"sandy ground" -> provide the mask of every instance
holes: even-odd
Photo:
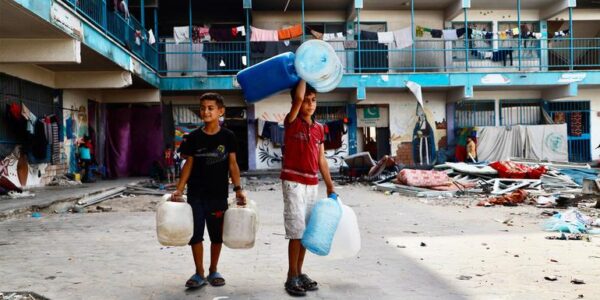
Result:
[[[471,206],[478,199],[416,199],[376,192],[365,185],[338,186],[338,192],[346,203],[357,212],[363,242],[361,251],[356,258],[341,261],[308,255],[304,271],[320,283],[320,291],[309,293],[309,299],[578,299],[600,299],[600,237],[592,237],[590,241],[561,241],[544,239],[557,234],[542,231],[541,224],[546,217],[539,214],[544,210],[528,206],[483,208]],[[288,298],[283,288],[287,266],[280,185],[274,179],[247,183],[248,195],[258,203],[261,220],[256,246],[248,250],[224,249],[219,270],[227,278],[227,286],[217,288],[208,286],[200,290],[187,290],[182,286],[194,269],[189,247],[162,247],[155,238],[154,209],[160,198],[151,196],[119,198],[103,202],[102,206],[112,208],[109,213],[45,214],[39,219],[28,217],[0,222],[0,291],[33,291],[52,299],[176,299],[189,298],[218,299],[277,299]],[[574,277],[586,283],[579,286],[570,282]],[[556,277],[556,281],[544,280],[545,276]]]

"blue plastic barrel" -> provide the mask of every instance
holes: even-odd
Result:
[[[302,245],[311,252],[317,255],[324,256],[329,254],[336,230],[342,215],[342,209],[340,204],[337,200],[330,198],[326,198],[318,201],[312,209],[308,224],[302,238]]]
[[[299,76],[312,86],[319,92],[328,92],[336,88],[343,76],[343,67],[335,51],[330,44],[321,40],[310,40],[303,43],[296,51],[295,68]]]
[[[287,52],[278,55],[238,72],[237,76],[237,80],[241,87],[246,102],[251,103],[257,102],[281,91],[294,87],[300,79],[297,74],[294,66],[295,54],[291,52]]]

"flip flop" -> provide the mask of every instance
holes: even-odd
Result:
[[[298,297],[302,296],[306,296],[306,291],[304,288],[299,276],[298,277],[294,277],[285,282],[285,288],[289,295],[294,296],[298,296]]]
[[[223,276],[218,272],[211,272],[207,277],[208,282],[213,286],[221,286],[225,285],[225,280]]]
[[[208,283],[206,279],[196,273],[189,278],[185,285],[188,288],[199,288],[204,286]]]
[[[303,288],[307,291],[313,291],[318,290],[318,283],[310,278],[305,274],[301,274],[299,277],[299,279],[302,284]]]

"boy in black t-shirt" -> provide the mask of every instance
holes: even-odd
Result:
[[[240,184],[240,171],[236,160],[237,144],[236,138],[233,132],[219,126],[219,118],[224,115],[225,108],[222,96],[216,93],[206,93],[200,97],[200,115],[205,125],[185,136],[180,147],[181,154],[186,160],[175,192],[172,197],[172,201],[180,201],[184,187],[188,182],[188,202],[192,207],[194,218],[194,234],[189,243],[192,249],[196,270],[195,274],[186,282],[186,287],[195,288],[201,287],[209,283],[214,286],[221,286],[225,284],[225,279],[216,271],[222,245],[223,221],[224,212],[228,209],[227,199],[228,195],[229,176],[231,176],[238,204],[243,205],[246,200]],[[211,242],[211,260],[208,277],[204,278],[203,255],[203,237],[205,224],[206,224]]]

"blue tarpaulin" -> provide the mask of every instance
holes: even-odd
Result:
[[[582,185],[583,181],[583,179],[596,179],[598,176],[598,171],[594,169],[560,169],[560,172],[572,178],[577,184]]]

